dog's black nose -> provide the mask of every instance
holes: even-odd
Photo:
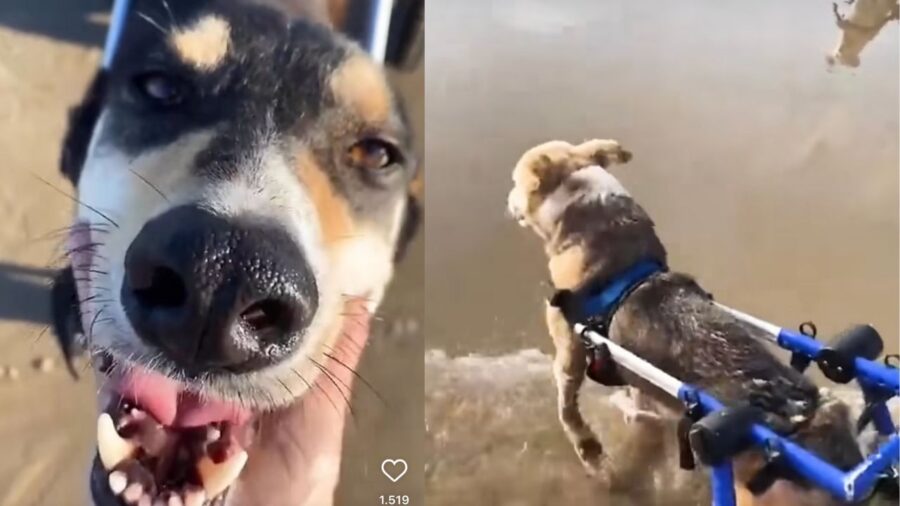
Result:
[[[170,210],[146,223],[128,249],[125,260],[125,277],[122,288],[122,300],[127,316],[142,339],[158,348],[186,370],[196,372],[223,369],[235,372],[254,370],[277,361],[291,352],[317,309],[318,293],[314,276],[298,245],[284,230],[256,218],[237,219],[221,217],[195,206],[182,206]]]

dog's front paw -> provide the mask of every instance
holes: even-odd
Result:
[[[604,450],[602,445],[596,438],[588,438],[580,441],[576,448],[578,455],[588,474],[592,476],[598,476],[601,470]]]
[[[579,456],[588,476],[594,481],[603,489],[619,492],[631,489],[633,486],[624,475],[616,470],[613,464],[605,453],[600,442],[595,439],[585,439],[580,442],[577,448]]]
[[[633,481],[633,476],[629,476],[617,469],[612,460],[604,455],[590,473],[590,475],[597,483],[600,488],[616,493],[629,492],[633,492],[638,484]]]

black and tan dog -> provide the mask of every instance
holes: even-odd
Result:
[[[681,380],[708,390],[728,405],[751,404],[763,410],[768,424],[846,470],[862,460],[853,432],[848,407],[819,391],[809,380],[774,357],[763,345],[761,331],[747,326],[715,306],[710,296],[688,275],[668,271],[666,251],[654,229],[654,223],[606,167],[630,161],[632,155],[613,140],[592,140],[577,146],[555,140],[531,149],[522,156],[513,172],[514,186],[508,197],[508,211],[520,224],[533,230],[544,241],[552,283],[557,290],[579,291],[608,284],[634,266],[648,261],[660,266],[633,285],[608,315],[598,315],[606,324],[609,338]],[[587,469],[615,486],[640,479],[632,473],[659,453],[661,415],[675,414],[679,403],[629,371],[619,371],[633,395],[628,414],[633,421],[633,440],[624,446],[627,458],[605,459],[602,446],[579,412],[577,395],[586,373],[586,351],[561,310],[548,302],[546,310],[547,322],[556,350],[554,374],[557,383],[559,416],[566,432]],[[740,488],[741,504],[807,506],[832,504],[825,494],[790,480],[780,480],[756,499]],[[736,478],[742,486],[756,476],[763,464],[761,457],[748,450],[736,460]]]
[[[90,479],[95,504],[188,504],[267,505],[330,504],[340,468],[340,454],[304,463],[310,473],[294,477],[286,467],[299,451],[282,432],[297,416],[291,409],[321,383],[347,388],[352,368],[366,333],[368,318],[378,307],[397,260],[415,227],[417,207],[410,188],[417,174],[406,121],[382,70],[358,46],[329,28],[337,9],[316,1],[142,0],[133,2],[112,66],[98,73],[81,104],[72,111],[61,163],[64,174],[75,185],[79,206],[70,238],[70,267],[62,272],[54,289],[56,327],[62,341],[71,347],[83,340],[99,375],[98,453]],[[340,437],[341,422],[328,427]]]

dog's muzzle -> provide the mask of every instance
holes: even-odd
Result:
[[[524,200],[519,191],[514,187],[509,193],[507,199],[506,213],[511,218],[518,222],[519,226],[526,226],[526,222],[524,212],[524,204],[522,201]]]
[[[216,370],[243,372],[259,369],[283,359],[294,350],[317,308],[318,296],[316,280],[298,244],[279,226],[256,217],[226,218],[196,206],[182,206],[170,210],[146,223],[129,247],[125,259],[125,275],[121,290],[122,302],[130,322],[141,339],[158,349],[189,374]]]

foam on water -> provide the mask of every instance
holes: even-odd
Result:
[[[555,393],[551,370],[552,358],[534,348],[495,356],[474,355],[451,357],[442,350],[429,350],[426,354],[426,488],[430,504],[445,505],[476,504],[531,505],[543,504],[619,506],[708,505],[707,477],[701,472],[688,472],[678,469],[674,423],[668,429],[673,437],[666,437],[665,451],[654,460],[646,462],[642,481],[636,479],[634,492],[613,495],[585,475],[556,418]],[[621,458],[622,441],[630,434],[621,413],[610,405],[609,398],[615,390],[587,382],[581,393],[582,412],[601,439],[611,459]],[[857,389],[843,386],[831,390],[858,413],[864,403]]]

